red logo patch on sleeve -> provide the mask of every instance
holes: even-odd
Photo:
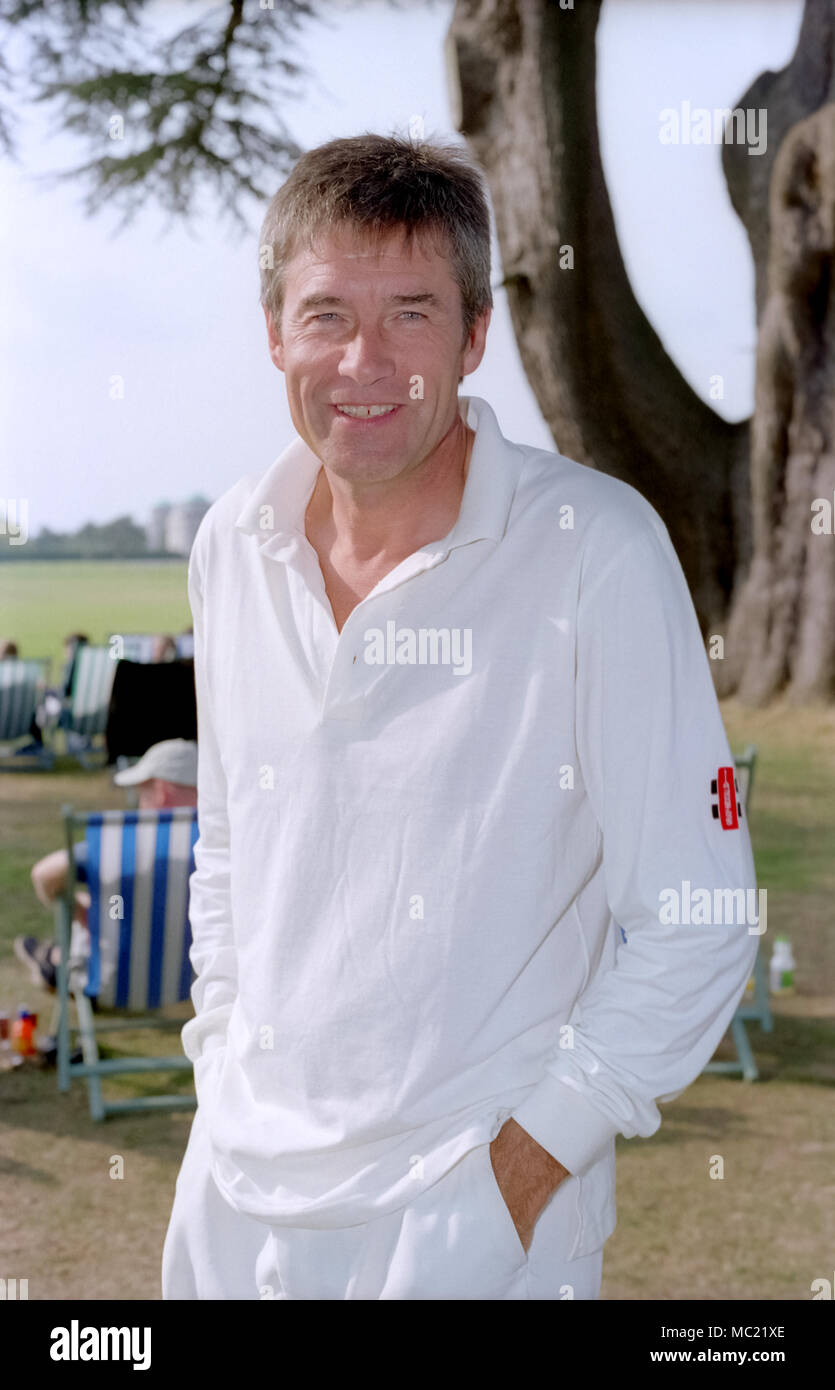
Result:
[[[719,819],[723,829],[728,830],[738,828],[742,812],[741,804],[738,798],[739,788],[734,767],[720,767],[716,778],[711,781],[711,794],[718,799],[712,803],[712,814],[714,819]]]

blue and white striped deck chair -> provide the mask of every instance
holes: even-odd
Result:
[[[15,752],[14,745],[24,746],[31,742],[30,727],[45,687],[48,665],[45,661],[17,659],[0,660],[0,769],[14,771],[49,770],[54,766],[54,750],[44,746],[23,754]]]
[[[103,766],[107,759],[106,747],[96,748],[95,741],[100,735],[103,739],[106,728],[109,703],[117,662],[108,646],[96,647],[84,643],[78,648],[73,674],[72,686],[63,723],[65,729],[67,753],[75,755],[83,767]]]
[[[759,1073],[745,1027],[746,1022],[758,1022],[764,1032],[769,1033],[774,1029],[770,1006],[768,972],[765,951],[765,933],[759,939],[758,949],[752,974],[754,982],[753,994],[744,994],[731,1022],[730,1031],[737,1055],[737,1060],[710,1061],[703,1070],[710,1073],[741,1073],[746,1081],[757,1080]],[[748,745],[742,755],[735,756],[735,767],[738,774],[739,791],[747,819],[749,810],[757,752],[756,746]]]
[[[198,837],[197,810],[189,806],[160,810],[121,810],[75,815],[70,805],[62,807],[70,862],[74,864],[72,846],[75,833],[81,829],[87,844],[86,874],[89,903],[90,956],[85,966],[70,959],[72,912],[76,887],[75,872],[70,873],[65,893],[57,906],[61,955],[58,970],[58,1087],[68,1091],[74,1076],[87,1079],[92,1119],[101,1121],[109,1114],[140,1111],[194,1109],[195,1094],[157,1095],[105,1101],[101,1092],[101,1078],[123,1074],[190,1070],[191,1064],[181,1049],[176,1056],[148,1056],[99,1059],[97,1035],[128,1029],[182,1027],[183,1019],[162,1018],[153,1011],[188,1000],[195,975],[190,961],[189,880],[194,870],[194,846]],[[77,1011],[83,1062],[71,1063],[69,1009],[71,995]],[[98,1013],[93,1014],[91,998],[97,998]]]

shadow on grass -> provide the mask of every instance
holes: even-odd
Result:
[[[760,1075],[758,1081],[751,1083],[741,1083],[738,1078],[726,1078],[739,1084],[759,1085],[771,1081],[796,1082],[808,1085],[831,1087],[835,1086],[835,1020],[797,1017],[786,1015],[773,1015],[773,1032],[763,1032],[756,1023],[746,1026]],[[731,1043],[726,1039],[716,1056],[716,1060],[730,1060],[735,1056]]]
[[[194,1109],[116,1115],[96,1123],[90,1116],[87,1084],[84,1078],[74,1078],[68,1092],[58,1092],[56,1067],[25,1066],[0,1076],[0,1110],[6,1127],[19,1133],[24,1130],[41,1134],[41,1146],[49,1135],[59,1139],[99,1142],[106,1137],[114,1152],[134,1151],[165,1162],[178,1163],[183,1156]],[[162,1094],[182,1094],[185,1099],[194,1095],[192,1071],[187,1067],[180,1071],[134,1074],[122,1079],[115,1077],[102,1081],[105,1099],[115,1100]],[[122,1052],[100,1046],[100,1056],[136,1055],[133,1050]],[[18,1165],[18,1176],[27,1176],[25,1165]],[[35,1178],[36,1174],[30,1170],[28,1176]]]
[[[24,1179],[47,1186],[59,1186],[61,1182],[60,1177],[54,1173],[36,1167],[29,1163],[19,1161],[7,1156],[0,1156],[0,1179]]]

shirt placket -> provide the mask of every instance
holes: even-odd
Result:
[[[405,586],[443,561],[449,551],[419,551],[408,557],[381,579],[371,592],[356,605],[338,634],[315,553],[310,547],[317,570],[326,612],[323,616],[327,625],[330,661],[322,687],[320,719],[353,722],[360,721],[365,713],[367,689],[374,677],[363,658],[365,647],[364,634],[371,626],[380,626],[383,617],[374,616],[381,607],[386,619],[395,618],[405,598],[392,597],[394,591]]]

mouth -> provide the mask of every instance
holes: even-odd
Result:
[[[393,417],[402,407],[398,404],[384,404],[356,405],[344,403],[334,405],[335,413],[343,419],[364,424],[371,424]]]

